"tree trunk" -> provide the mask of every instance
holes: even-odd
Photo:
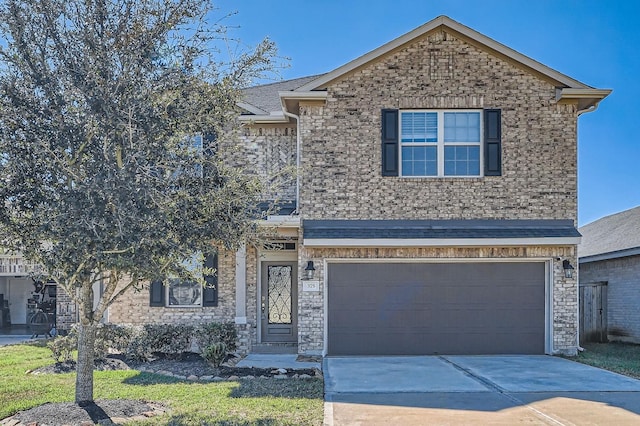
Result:
[[[94,350],[97,326],[94,322],[84,323],[81,321],[78,328],[78,350],[77,371],[75,391],[75,402],[81,406],[85,406],[93,402],[93,381],[94,359]]]

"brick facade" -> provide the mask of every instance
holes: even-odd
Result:
[[[218,257],[218,307],[150,307],[149,287],[145,286],[142,290],[137,291],[132,288],[122,295],[120,299],[109,308],[108,317],[108,322],[126,325],[159,324],[175,323],[180,324],[203,324],[216,321],[221,322],[234,321],[236,311],[235,288],[235,268],[236,260],[235,251],[221,250]],[[239,352],[247,352],[250,348],[252,329],[245,325],[238,325],[239,347]]]
[[[585,284],[604,281],[608,282],[607,289],[607,327],[609,340],[640,343],[640,285],[640,255],[580,264],[580,283]]]
[[[558,105],[555,99],[556,89],[553,85],[510,63],[444,32],[438,32],[421,39],[329,85],[326,105],[301,102],[302,168],[301,213],[305,219],[341,218],[346,219],[573,219],[577,218],[576,109],[571,105]],[[502,108],[502,176],[475,178],[403,178],[381,176],[380,121],[382,108]],[[452,73],[430,80],[430,52],[451,53]]]
[[[534,73],[502,55],[493,53],[445,30],[435,30],[326,84],[327,101],[299,101],[300,123],[274,124],[248,123],[236,143],[227,141],[221,148],[232,165],[243,167],[268,180],[277,175],[284,176],[277,183],[281,188],[268,190],[265,199],[295,200],[295,177],[283,172],[296,164],[296,124],[300,130],[301,183],[298,204],[301,223],[308,219],[567,219],[577,222],[577,105],[557,103],[555,85],[550,79]],[[419,178],[385,177],[381,176],[381,109],[473,109],[496,108],[502,110],[502,176],[459,178]],[[551,353],[575,354],[578,342],[578,291],[576,279],[565,279],[561,259],[577,264],[575,245],[504,247],[306,248],[299,231],[298,248],[298,276],[302,278],[307,260],[314,259],[321,285],[319,291],[303,291],[302,279],[298,280],[298,353],[322,354],[324,350],[325,314],[324,262],[333,259],[534,259],[548,262],[551,268],[549,288],[551,296],[548,308],[551,333]],[[235,318],[235,254],[228,252],[220,257],[219,306],[215,308],[180,309],[176,308],[149,308],[147,291],[132,293],[110,311],[110,322],[145,323],[228,321]],[[261,260],[255,247],[247,247],[246,278],[246,324],[238,325],[242,351],[248,351],[259,341],[258,270]]]

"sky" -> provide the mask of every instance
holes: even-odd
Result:
[[[605,216],[640,205],[640,118],[635,117],[633,99],[640,99],[640,0],[400,0],[386,1],[376,0],[218,0],[218,14],[238,12],[224,22],[244,44],[255,45],[267,36],[275,42],[282,56],[290,58],[288,67],[280,71],[280,78],[287,79],[328,72],[402,35],[440,15],[445,15],[529,57],[590,86],[601,89],[613,89],[613,93],[603,100],[596,111],[581,115],[578,121],[578,221],[580,226]]]

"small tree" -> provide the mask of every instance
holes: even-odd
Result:
[[[223,26],[206,24],[211,4],[201,0],[0,0],[0,109],[0,218],[4,246],[21,251],[27,259],[37,261],[79,305],[78,358],[75,401],[81,405],[93,401],[93,372],[96,326],[106,309],[127,290],[170,274],[190,279],[202,276],[184,266],[185,258],[213,251],[215,246],[234,247],[253,230],[253,209],[262,190],[261,183],[238,170],[226,168],[216,153],[216,145],[233,133],[239,89],[274,66],[275,46],[267,40],[248,52],[229,49],[235,57],[221,62],[215,44],[227,42]],[[93,284],[102,280],[105,290],[94,307]]]

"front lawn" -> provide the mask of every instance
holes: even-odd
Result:
[[[583,345],[586,350],[571,359],[582,363],[612,371],[632,377],[640,379],[640,345],[635,344],[617,343],[589,343]]]
[[[163,376],[131,370],[123,371],[95,371],[95,390],[94,395],[96,399],[136,399],[161,403],[169,407],[171,413],[148,420],[145,424],[163,425],[192,424],[219,424],[320,425],[323,420],[323,382],[319,379],[260,379],[207,383],[194,383]],[[53,363],[49,349],[31,345],[0,346],[0,419],[47,402],[58,402],[73,401],[75,374],[26,374],[31,370]]]

